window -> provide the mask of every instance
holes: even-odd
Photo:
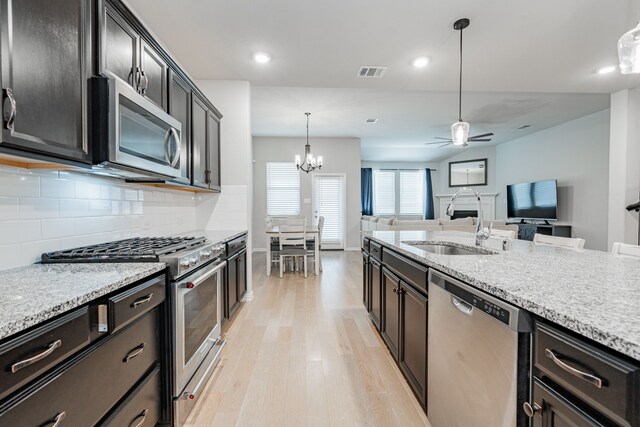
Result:
[[[374,215],[385,216],[393,216],[417,218],[423,218],[425,206],[425,182],[424,171],[420,169],[408,170],[383,170],[374,170],[373,175],[373,203]]]
[[[294,162],[268,162],[266,170],[267,194],[267,216],[277,216],[300,215],[300,176]]]

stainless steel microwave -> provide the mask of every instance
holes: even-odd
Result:
[[[94,128],[93,133],[94,165],[108,173],[138,179],[146,177],[165,178],[181,177],[181,162],[188,160],[181,157],[181,138],[182,130],[181,123],[138,92],[127,83],[116,77],[96,78],[92,87],[92,97],[96,107],[91,109],[94,116],[92,120]]]

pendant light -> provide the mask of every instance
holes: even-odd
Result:
[[[462,89],[462,30],[468,27],[470,23],[469,19],[463,18],[456,21],[453,26],[454,30],[460,31],[460,55],[459,78],[459,108],[458,121],[454,123],[451,127],[452,141],[454,145],[463,145],[467,142],[469,135],[469,123],[463,121],[461,117]]]
[[[637,26],[621,36],[618,42],[619,67],[622,74],[636,74],[640,73],[640,21]]]
[[[323,162],[322,156],[314,157],[311,152],[311,148],[309,142],[309,117],[312,113],[306,112],[307,121],[306,128],[307,132],[306,143],[304,151],[304,159],[302,159],[300,155],[295,155],[295,162],[297,170],[301,170],[308,173],[316,169],[321,169]]]

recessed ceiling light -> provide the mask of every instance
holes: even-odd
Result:
[[[614,65],[610,65],[612,66],[608,66],[602,67],[596,70],[596,73],[599,74],[607,74],[615,71],[618,67]]]
[[[428,57],[418,57],[412,61],[412,65],[417,68],[421,68],[427,66],[430,62],[430,58]]]
[[[372,124],[377,122],[379,120],[376,118],[368,118],[370,119],[366,119],[365,122],[366,123]]]
[[[271,56],[267,53],[263,52],[258,52],[253,55],[253,59],[257,62],[263,64],[263,63],[267,63],[271,60]]]

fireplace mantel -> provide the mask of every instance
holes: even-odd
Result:
[[[496,200],[498,193],[479,193],[482,199],[483,219],[496,219]],[[459,195],[455,203],[456,208],[462,210],[477,210],[477,204],[475,195],[467,193]],[[438,194],[434,196],[439,200],[439,219],[449,219],[445,212],[450,200],[454,193],[451,194]]]

